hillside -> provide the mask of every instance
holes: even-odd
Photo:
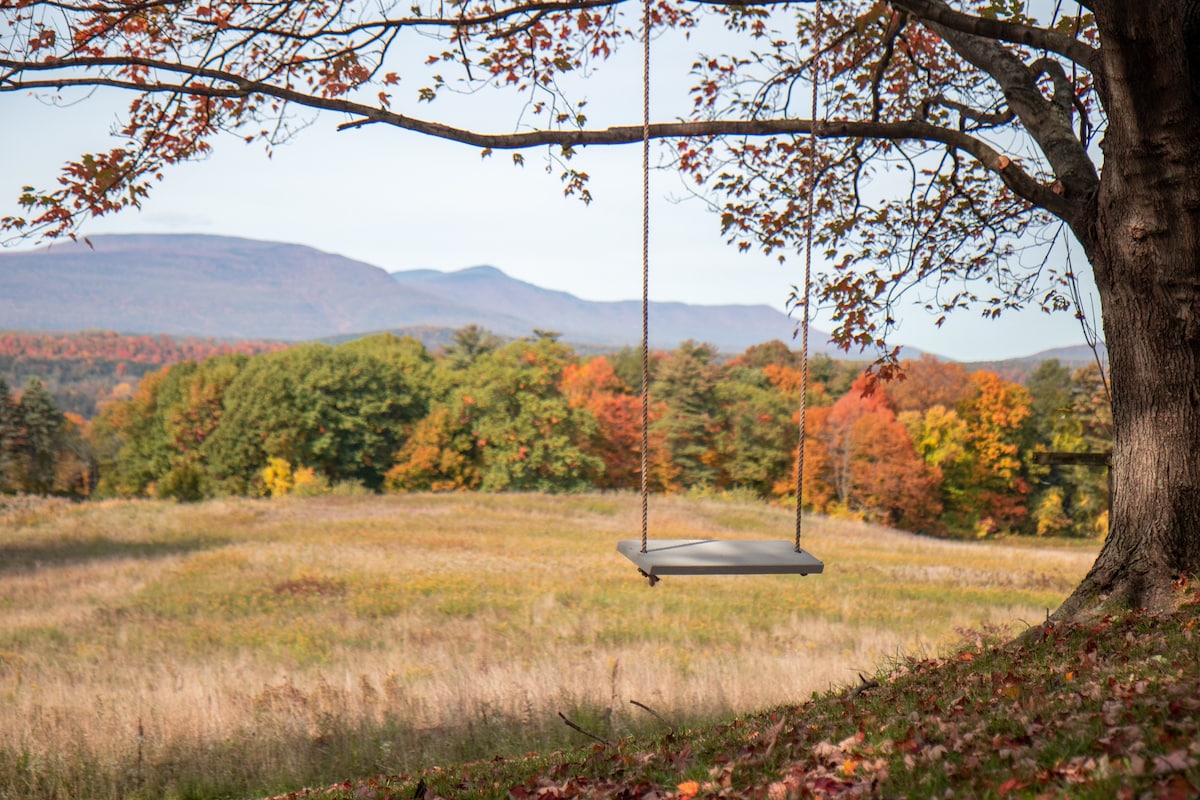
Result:
[[[125,332],[251,339],[309,340],[386,330],[417,331],[437,338],[439,331],[475,324],[506,337],[528,336],[535,328],[560,331],[564,341],[579,345],[610,347],[633,346],[640,342],[640,304],[633,302],[592,302],[518,281],[489,266],[448,273],[423,270],[390,274],[377,267],[303,246],[205,235],[112,235],[92,237],[91,245],[65,242],[30,252],[0,254],[0,330],[53,331],[101,329]],[[652,308],[652,346],[670,348],[687,339],[709,342],[728,354],[771,339],[791,340],[795,325],[788,315],[765,306],[692,306],[675,303],[655,304]],[[815,334],[813,349],[820,352],[825,335]]]
[[[271,800],[360,800],[531,798],[768,798],[774,800],[797,798],[1159,798],[1177,800],[1200,797],[1200,654],[1193,631],[1200,595],[1188,588],[1176,613],[1159,617],[1136,614],[1105,618],[1087,626],[1062,625],[1023,645],[977,639],[946,658],[908,658],[852,685],[828,691],[801,705],[789,705],[711,725],[676,730],[665,721],[660,735],[594,742],[577,750],[422,769],[412,774],[389,775],[281,795]]]

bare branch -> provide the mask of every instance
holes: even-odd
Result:
[[[880,85],[892,59],[896,38],[900,35],[908,21],[908,15],[902,11],[894,11],[884,36],[884,43],[883,52],[873,71],[870,84],[872,97],[872,120],[879,120],[882,106],[882,100],[880,94]]]
[[[922,103],[922,116],[927,115],[932,106],[940,106],[957,112],[962,118],[973,120],[981,126],[995,127],[1009,123],[1015,118],[1014,112],[1009,108],[992,112],[982,111],[939,94],[928,98]]]
[[[1030,46],[1058,54],[1076,63],[1095,74],[1101,70],[1099,51],[1076,39],[1047,29],[995,19],[974,16],[954,10],[940,0],[890,0],[893,7],[910,13],[923,20],[935,23],[949,29],[976,36]]]

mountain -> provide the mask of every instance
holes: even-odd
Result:
[[[512,278],[493,266],[480,266],[447,273],[427,269],[391,273],[400,285],[477,309],[480,313],[497,306],[520,313],[509,327],[500,319],[485,327],[505,336],[525,336],[535,328],[559,332],[564,341],[607,347],[633,346],[641,341],[641,301],[588,302],[565,292],[544,289]],[[696,306],[679,303],[650,303],[650,342],[657,347],[672,347],[688,339],[715,344],[724,352],[740,352],[751,345],[778,339],[789,343],[798,325],[790,317],[765,305]],[[825,343],[829,335],[809,329],[814,352],[834,352]]]
[[[558,331],[567,343],[597,347],[635,346],[641,337],[640,302],[592,302],[513,279],[494,267],[476,267],[450,273],[421,269],[390,274],[377,267],[303,246],[206,235],[96,235],[88,244],[66,242],[24,253],[0,253],[0,330],[107,330],[232,338],[309,340],[386,330],[430,332],[475,324],[506,337],[522,337],[537,329]],[[788,316],[765,305],[694,306],[678,303],[651,304],[651,345],[668,349],[687,339],[707,342],[730,354],[773,338],[791,342],[795,324]],[[814,352],[828,351],[825,333],[810,333]]]
[[[26,253],[0,254],[0,328],[34,330],[110,329],[123,332],[184,334],[238,338],[306,339],[393,326],[407,315],[442,315],[460,325],[468,321],[464,310],[444,308],[440,299],[400,290],[383,269],[301,246],[199,235],[135,235],[92,237],[92,249],[82,243],[63,243]]]

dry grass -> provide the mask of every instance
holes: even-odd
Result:
[[[1090,565],[1096,548],[942,542],[849,522],[815,519],[806,524],[806,547],[827,561],[823,577],[668,578],[651,590],[615,551],[615,540],[639,536],[639,501],[631,495],[417,495],[262,501],[226,500],[192,506],[124,501],[73,506],[47,501],[0,504],[0,797],[112,798],[249,796],[376,771],[399,771],[436,759],[557,745],[575,736],[556,718],[559,710],[606,737],[657,722],[628,702],[647,703],[667,718],[682,721],[799,700],[902,654],[936,653],[958,638],[957,629],[1037,622],[1066,595]],[[665,498],[652,504],[653,535],[791,538],[791,514],[756,504]]]

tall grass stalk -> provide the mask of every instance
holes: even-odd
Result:
[[[377,772],[404,772],[441,761],[564,746],[582,739],[559,720],[559,711],[596,735],[610,737],[664,725],[630,701],[639,701],[676,725],[801,699],[902,654],[938,652],[965,628],[1036,623],[1067,594],[1093,560],[1095,547],[937,541],[852,522],[815,519],[806,524],[806,547],[827,561],[824,576],[668,578],[652,590],[615,551],[616,539],[638,537],[641,509],[632,495],[413,495],[217,501],[194,505],[122,500],[73,506],[49,500],[0,505],[0,798],[247,798]],[[652,503],[652,535],[791,538],[791,513],[748,502],[669,497]]]

